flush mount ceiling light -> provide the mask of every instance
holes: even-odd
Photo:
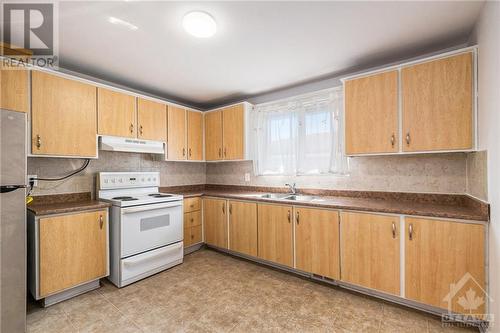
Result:
[[[125,21],[115,17],[110,16],[109,18],[108,16],[108,22],[109,22],[116,25],[120,25],[125,27],[129,29],[130,30],[134,30],[132,31],[138,30],[138,27],[129,22]]]
[[[195,37],[200,38],[207,38],[211,37],[215,34],[217,29],[215,21],[211,15],[205,12],[201,11],[193,11],[188,13],[183,17],[182,24],[184,29],[190,34]]]

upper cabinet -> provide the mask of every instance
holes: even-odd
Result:
[[[164,104],[141,98],[137,98],[137,111],[138,133],[137,137],[141,139],[160,141],[165,142],[167,137],[167,106]]]
[[[401,71],[403,130],[404,139],[403,144],[403,150],[409,152],[443,150],[467,150],[473,148],[473,55],[469,52],[446,58],[427,62],[420,64],[404,67]]]
[[[0,109],[23,112],[28,112],[29,108],[28,79],[29,71],[20,69],[12,70],[0,69]]]
[[[58,76],[38,71],[32,71],[32,123],[31,127],[32,133],[31,153],[37,155],[74,156],[85,157],[97,157],[97,114],[96,110],[97,90],[95,86]]]
[[[205,116],[205,148],[207,161],[222,160],[236,160],[247,159],[248,150],[246,146],[247,142],[246,133],[246,118],[251,106],[247,102],[208,112]]]
[[[345,82],[345,142],[347,154],[372,153],[389,153],[398,151],[398,72],[394,69],[393,71],[385,72]],[[367,135],[359,135],[364,132]]]
[[[133,138],[137,137],[136,108],[136,100],[134,96],[128,95],[120,92],[98,87],[98,134],[122,137],[129,137]]]
[[[203,115],[201,112],[191,111],[187,111],[187,134],[188,160],[203,160]]]
[[[199,161],[203,160],[203,116],[201,112],[195,111],[188,111],[180,107],[170,106],[168,110],[168,139],[167,160],[186,160]]]
[[[425,59],[397,66],[371,74],[344,79],[345,107],[345,146],[347,155],[412,153],[419,152],[468,151],[475,149],[475,98],[474,65],[476,54],[476,49],[465,49],[452,54]]]

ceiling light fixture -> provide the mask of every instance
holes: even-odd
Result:
[[[183,17],[182,24],[184,29],[190,34],[195,37],[200,38],[207,38],[211,37],[216,34],[217,28],[216,23],[213,17],[209,14],[205,12],[201,11],[193,11],[188,13]]]
[[[110,23],[123,26],[129,29],[130,30],[134,30],[132,31],[138,30],[138,27],[128,22],[115,17],[110,16],[108,19],[108,23],[109,21]]]

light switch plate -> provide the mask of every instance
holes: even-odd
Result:
[[[28,175],[28,182],[33,178],[35,178],[33,185],[33,187],[37,187],[38,185],[38,180],[36,180],[37,176],[38,175]]]
[[[245,181],[246,182],[250,182],[250,173],[245,173],[244,177]]]

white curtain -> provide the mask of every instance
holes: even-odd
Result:
[[[255,174],[260,175],[293,175],[324,174],[328,173],[343,174],[347,172],[347,160],[343,154],[342,115],[342,88],[335,88],[330,90],[296,97],[281,101],[256,105],[251,114],[252,140],[253,155]]]

